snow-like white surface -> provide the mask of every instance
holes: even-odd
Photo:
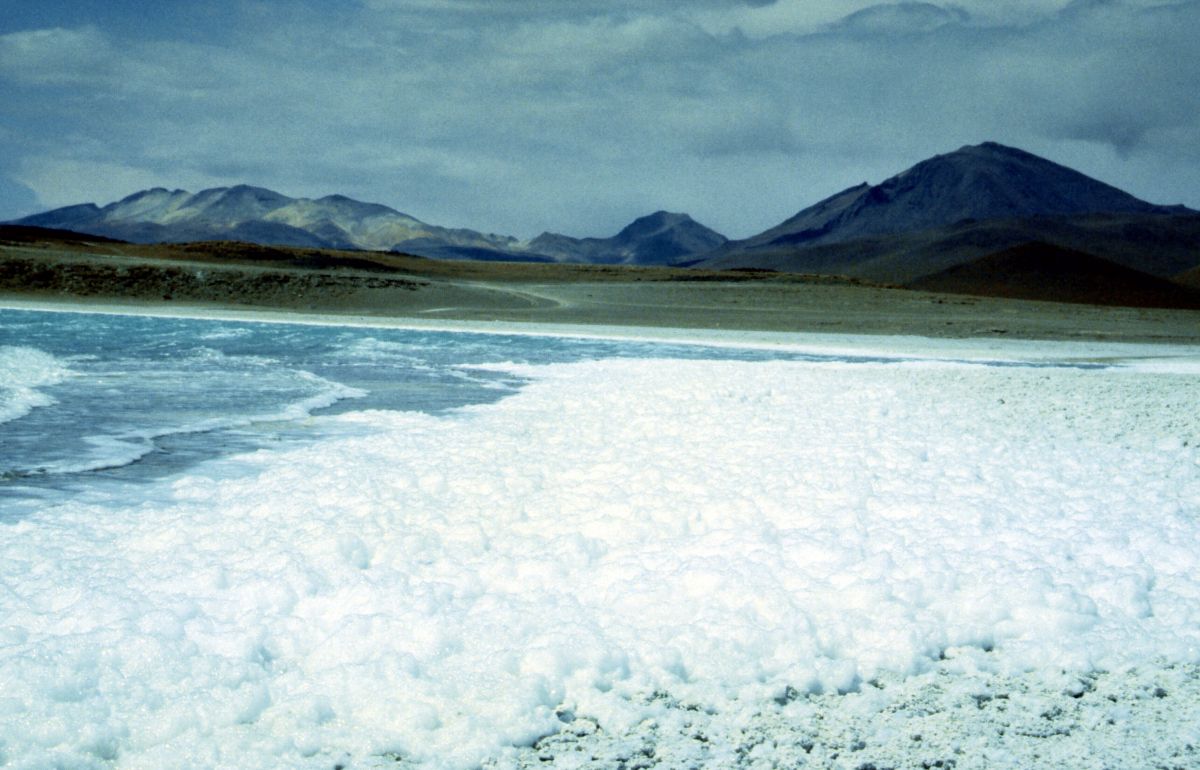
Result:
[[[54,403],[52,397],[37,389],[59,383],[70,373],[68,366],[50,354],[34,348],[15,346],[0,346],[0,423],[18,419],[39,406],[47,406]]]
[[[471,767],[556,731],[572,716],[586,717],[610,734],[633,729],[670,699],[745,726],[768,704],[793,702],[796,693],[855,691],[876,677],[911,680],[957,659],[994,676],[1027,676],[1060,690],[1092,672],[1200,661],[1200,382],[1184,363],[1105,370],[1002,368],[923,361],[895,364],[610,360],[540,367],[502,366],[534,381],[514,397],[447,416],[371,412],[334,417],[342,435],[314,445],[211,463],[127,500],[78,500],[0,530],[0,761],[17,768],[115,766],[140,768],[359,766],[393,757],[427,767]],[[865,718],[888,702],[854,695]],[[1130,756],[1159,733],[1131,731]]]

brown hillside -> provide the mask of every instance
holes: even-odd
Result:
[[[1187,270],[1175,276],[1172,280],[1176,283],[1193,289],[1200,290],[1200,266]]]
[[[69,230],[23,225],[7,225],[0,225],[0,242],[21,243],[57,242],[71,244],[94,243],[121,243],[123,242],[102,236],[85,234]]]
[[[1200,291],[1081,252],[1040,242],[1029,242],[988,255],[915,280],[908,284],[909,288],[948,293],[1115,306],[1177,308],[1200,308]]]

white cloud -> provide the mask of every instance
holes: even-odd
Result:
[[[823,31],[852,15],[874,9],[896,11],[914,7],[939,8],[950,14],[965,14],[975,25],[1025,25],[1048,18],[1071,5],[1071,0],[959,0],[935,3],[915,2],[881,2],[877,0],[779,0],[759,7],[733,5],[700,10],[695,15],[697,22],[712,34],[725,34],[735,31],[757,39],[786,35],[806,35]]]
[[[116,163],[55,158],[37,158],[24,161],[13,176],[21,183],[35,191],[39,201],[48,208],[91,202],[107,203],[125,196],[134,191],[154,186],[162,181],[155,175],[145,170]],[[89,197],[81,198],[81,190],[86,190]]]
[[[114,60],[113,52],[106,37],[93,26],[77,29],[56,28],[15,32],[0,36],[0,78],[37,85],[54,84],[91,84],[110,71]]]
[[[433,0],[417,3],[376,0],[337,26],[310,17],[259,19],[213,44],[114,38],[95,28],[14,33],[0,38],[0,113],[14,129],[0,135],[0,152],[26,159],[21,178],[48,205],[117,198],[151,184],[186,187],[247,181],[295,195],[346,194],[387,203],[428,221],[531,236],[546,228],[574,234],[610,234],[634,217],[660,207],[686,211],[730,235],[747,236],[848,185],[878,180],[936,152],[991,138],[1070,162],[1145,197],[1200,202],[1199,157],[1200,3],[1075,3],[1021,0],[886,4],[844,22],[847,16],[880,4],[851,0],[673,3],[630,0],[614,3]],[[40,82],[57,84],[54,99],[37,89]]]

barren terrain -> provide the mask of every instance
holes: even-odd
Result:
[[[0,298],[78,305],[117,303],[142,307],[258,309],[375,317],[559,324],[913,335],[936,337],[1009,337],[1156,342],[1200,342],[1200,311],[1099,306],[922,292],[846,278],[741,270],[714,270],[428,260],[396,254],[265,247],[225,242],[150,246],[66,239],[21,241],[11,237],[0,242]]]

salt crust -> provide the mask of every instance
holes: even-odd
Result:
[[[656,758],[692,756],[695,724],[714,735],[709,751],[726,758],[751,739],[786,747],[796,734],[816,735],[808,761],[852,767],[965,757],[1027,757],[1067,740],[1017,727],[1061,721],[1037,714],[1079,691],[1087,713],[1067,712],[1069,724],[1095,725],[1108,689],[1127,758],[1173,756],[1195,742],[1195,666],[1200,660],[1200,383],[1187,367],[1090,371],[917,363],[882,365],[611,360],[540,367],[498,366],[535,380],[514,397],[444,417],[375,411],[328,418],[343,434],[315,445],[210,463],[183,477],[141,489],[131,500],[78,500],[7,526],[0,541],[0,761],[14,768],[364,767],[397,762],[438,769],[527,763],[513,748],[592,723],[596,749],[556,751],[557,766],[653,735]],[[959,723],[966,697],[1007,692],[1008,708],[984,700],[966,733],[936,722]],[[1153,682],[1172,709],[1131,704]],[[914,720],[930,744],[905,754]],[[1064,749],[1117,730],[1100,726]],[[1176,742],[1162,737],[1173,718]]]
[[[978,668],[972,659],[985,654],[968,648],[924,674],[909,677],[881,676],[851,694],[786,692],[749,718],[727,716],[658,692],[647,698],[648,717],[636,726],[616,734],[605,731],[593,720],[563,712],[564,729],[528,748],[510,750],[483,765],[490,770],[524,770],[528,768],[578,768],[586,770],[617,768],[822,768],[856,770],[895,768],[954,768],[958,770],[1024,770],[1028,768],[1192,768],[1200,766],[1200,666],[1186,664],[1132,668],[1117,672],[1074,673],[1037,671],[1003,676]]]

